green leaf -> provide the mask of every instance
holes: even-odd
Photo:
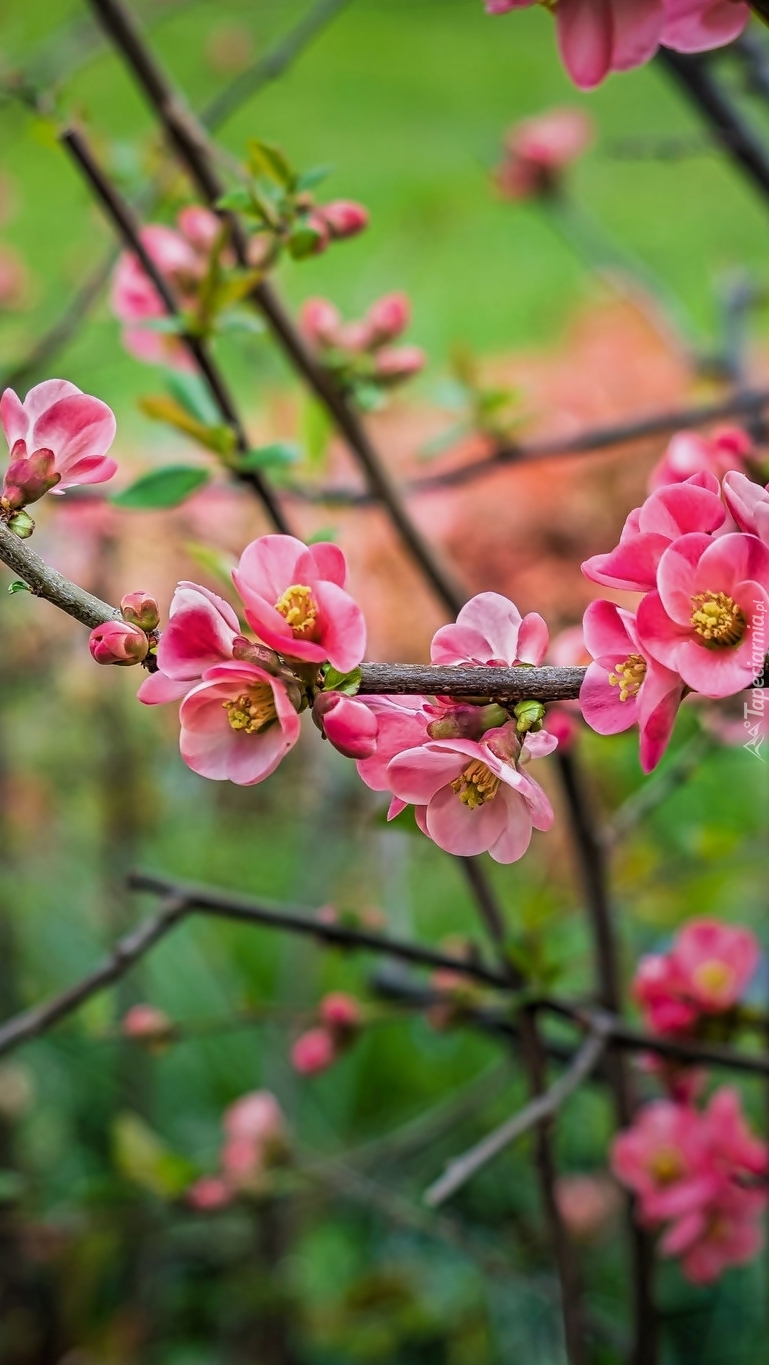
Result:
[[[150,472],[141,477],[126,489],[112,496],[111,502],[119,507],[131,509],[165,509],[177,507],[210,480],[208,471],[199,467],[167,466]]]
[[[320,469],[324,466],[330,437],[333,429],[331,420],[325,407],[312,398],[308,398],[305,403],[302,412],[302,444],[307,454],[308,462],[311,468]]]
[[[197,422],[207,425],[216,425],[220,415],[218,409],[202,379],[195,374],[176,371],[169,371],[166,376],[166,386],[173,399]]]
[[[10,584],[8,588],[8,593],[12,595],[22,592],[31,592],[30,586],[21,580],[16,580]]]
[[[279,466],[283,467],[297,463],[301,457],[301,453],[296,443],[286,442],[274,442],[263,447],[252,449],[242,456],[238,461],[238,468],[247,470]]]
[[[263,335],[265,331],[265,326],[255,314],[244,309],[227,309],[219,313],[215,321],[214,330],[220,334],[236,331],[244,332],[250,335]]]
[[[330,165],[322,165],[309,169],[297,177],[294,187],[296,192],[300,193],[311,189],[320,183],[331,173],[334,168]]]
[[[355,380],[351,385],[352,396],[360,409],[365,412],[373,412],[381,409],[386,403],[386,398],[380,386],[373,382],[366,380]]]
[[[335,542],[337,535],[336,527],[323,527],[309,535],[305,537],[305,543],[309,545],[321,543]]]
[[[303,260],[315,254],[322,239],[319,231],[303,223],[292,231],[287,242],[288,251],[294,260]]]
[[[254,203],[250,190],[244,186],[238,186],[219,197],[216,202],[216,207],[227,211],[244,212],[253,211]]]
[[[116,1117],[113,1127],[113,1146],[115,1163],[121,1174],[163,1199],[176,1199],[183,1193],[195,1175],[195,1168],[183,1157],[175,1152],[137,1115],[126,1111]]]
[[[232,429],[223,423],[207,424],[194,417],[180,402],[168,395],[146,396],[138,401],[140,409],[153,420],[165,422],[193,438],[206,448],[220,455],[230,455],[235,445],[236,437]]]
[[[188,319],[179,314],[143,319],[140,324],[141,328],[155,333],[177,335],[184,333],[188,330]]]
[[[250,139],[247,146],[247,158],[249,169],[255,176],[265,175],[287,189],[294,188],[295,175],[282,151],[273,145],[257,139]]]
[[[357,667],[348,673],[342,673],[328,665],[324,673],[323,691],[337,691],[353,697],[359,689],[361,678],[361,668]]]

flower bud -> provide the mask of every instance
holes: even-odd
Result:
[[[395,383],[409,378],[418,373],[423,369],[426,362],[425,352],[420,348],[415,346],[384,348],[377,353],[375,368],[377,378],[385,382]]]
[[[144,632],[136,626],[127,621],[114,619],[103,623],[92,631],[89,640],[89,646],[92,657],[99,664],[112,664],[120,666],[131,666],[142,662],[148,653],[149,643]]]
[[[307,299],[300,311],[300,326],[303,333],[308,340],[316,344],[327,345],[335,344],[336,331],[342,320],[337,308],[328,300],[318,297]]]
[[[428,724],[427,731],[430,738],[435,740],[455,738],[478,739],[489,729],[504,725],[509,719],[507,712],[498,703],[490,703],[484,706],[467,705],[461,704],[447,707],[443,715]]]
[[[402,293],[393,293],[384,296],[375,302],[368,311],[367,318],[379,343],[392,340],[403,332],[410,320],[410,304],[407,296]]]
[[[5,504],[14,511],[37,501],[61,481],[61,474],[55,470],[55,455],[50,449],[40,448],[27,457],[25,443],[20,441],[15,444],[11,453],[11,462],[4,476],[2,496]]]
[[[338,200],[323,206],[320,211],[333,239],[342,239],[356,235],[367,227],[369,220],[368,211],[361,205],[352,201]]]
[[[233,1193],[223,1178],[214,1175],[201,1177],[190,1186],[186,1193],[186,1200],[189,1206],[201,1212],[215,1211],[228,1205],[233,1201]]]
[[[321,692],[316,698],[313,707],[313,721],[334,747],[347,757],[358,760],[369,758],[375,753],[378,728],[377,718],[365,702],[347,696],[339,692]]]
[[[331,992],[320,1001],[319,1014],[322,1024],[339,1040],[348,1040],[355,1034],[362,1024],[362,1014],[358,1001],[344,992]]]
[[[300,1036],[293,1045],[291,1052],[291,1062],[297,1072],[304,1075],[316,1074],[329,1068],[336,1059],[336,1050],[333,1038],[327,1029],[319,1027],[310,1030]]]
[[[158,604],[152,596],[142,591],[136,591],[126,595],[121,599],[120,608],[124,620],[138,627],[144,632],[155,630],[159,624],[160,617]]]
[[[31,536],[35,528],[35,520],[23,509],[21,509],[8,518],[8,527],[21,539],[25,539]]]
[[[533,700],[525,700],[518,703],[513,709],[517,722],[516,728],[518,733],[535,732],[541,729],[545,714],[545,707],[541,702]]]
[[[169,1042],[173,1034],[173,1024],[165,1013],[154,1005],[141,1003],[129,1008],[121,1023],[121,1031],[124,1037],[149,1044],[163,1044]]]

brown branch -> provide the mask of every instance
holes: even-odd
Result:
[[[530,1101],[520,1112],[513,1116],[461,1156],[451,1160],[444,1174],[427,1189],[424,1195],[424,1202],[435,1209],[455,1194],[480,1170],[520,1137],[544,1120],[553,1117],[568,1098],[596,1068],[605,1050],[608,1027],[603,1018],[589,1035],[567,1069],[553,1085]]]
[[[59,139],[79,167],[108,218],[128,249],[135,254],[159,295],[169,317],[181,317],[181,309],[166,278],[156,265],[141,238],[139,225],[132,210],[96,162],[82,133],[74,129],[65,129]],[[250,450],[250,443],[224,379],[201,338],[182,330],[178,337],[193,360],[219,410],[224,421],[233,433],[238,454],[244,455]],[[236,477],[253,488],[264,506],[276,530],[290,534],[289,525],[273,491],[258,471],[235,471]]]
[[[0,559],[27,584],[33,594],[48,601],[91,630],[109,620],[117,619],[121,616],[118,609],[104,602],[65,578],[45,562],[0,520]]]
[[[356,413],[338,387],[333,377],[317,362],[268,282],[257,284],[250,297],[267,322],[288,360],[321,402],[348,443],[363,472],[372,493],[381,502],[407,550],[447,609],[456,614],[464,599],[429,544],[413,522],[400,493]],[[209,205],[215,208],[226,187],[219,177],[205,131],[168,78],[147,44],[133,15],[119,0],[88,0],[136,78],[197,189]],[[229,212],[223,216],[229,224],[233,248],[240,265],[248,264],[247,240],[236,217]]]

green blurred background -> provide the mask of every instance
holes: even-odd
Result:
[[[443,1030],[379,999],[369,985],[377,963],[328,954],[288,937],[195,920],[179,930],[115,991],[99,997],[58,1030],[0,1065],[0,1358],[9,1365],[134,1365],[514,1365],[555,1365],[563,1360],[554,1282],[526,1142],[493,1164],[438,1219],[421,1208],[419,1194],[445,1163],[524,1100],[519,1064],[494,1042],[462,1029]],[[599,134],[572,177],[578,201],[679,296],[704,346],[719,344],[718,282],[737,268],[767,281],[767,212],[700,136],[696,120],[655,67],[612,80],[589,98],[571,90],[555,56],[549,19],[539,8],[492,22],[478,0],[352,0],[282,78],[243,105],[222,131],[222,144],[237,156],[250,135],[281,144],[299,167],[330,163],[329,193],[365,202],[373,225],[360,239],[280,273],[289,300],[326,293],[353,316],[384,291],[406,289],[415,306],[410,338],[427,348],[432,365],[415,392],[429,402],[458,343],[484,356],[555,345],[598,286],[533,204],[512,208],[490,193],[488,174],[507,124],[561,102],[588,108]],[[0,1002],[5,1015],[73,982],[150,904],[121,890],[124,870],[137,865],[303,905],[382,911],[393,931],[434,941],[478,933],[464,882],[450,860],[406,829],[386,830],[381,808],[346,763],[308,739],[265,788],[225,789],[194,777],[178,760],[173,723],[135,707],[131,675],[92,675],[82,637],[24,598],[6,596],[0,596]],[[765,931],[766,769],[739,748],[711,746],[695,778],[648,816],[612,861],[626,968],[690,914],[716,913]],[[22,254],[29,276],[26,301],[0,322],[0,370],[14,370],[109,242],[109,233],[53,138],[50,121],[9,96],[0,105],[0,153],[6,209],[0,240]],[[85,7],[69,0],[3,0],[0,51],[6,82],[19,68],[56,87],[55,108],[81,116],[128,193],[139,193],[159,157],[150,119],[121,65],[94,38]],[[159,51],[198,108],[291,28],[307,5],[239,0],[156,4],[141,7]],[[240,1094],[264,1085],[280,1096],[307,1176],[279,1181],[269,1200],[206,1218],[183,1206],[184,1185],[215,1166],[222,1110]],[[590,952],[568,850],[542,838],[521,865],[493,871],[518,950],[567,995],[590,985]],[[667,1362],[754,1364],[765,1336],[766,1274],[761,1260],[706,1292],[688,1288],[669,1265],[658,1270]],[[141,462],[161,458],[162,438],[134,406],[153,375],[121,350],[117,328],[102,300],[51,367],[115,407],[123,445]],[[324,1077],[301,1082],[287,1061],[297,1024],[331,986],[368,999],[372,1023],[353,1050]],[[627,1324],[626,1266],[618,1227],[581,1255],[597,1331],[594,1360],[621,1361]],[[566,1172],[602,1170],[611,1118],[598,1088],[572,1099],[557,1130],[558,1161]],[[634,741],[580,741],[605,816],[640,786]],[[264,340],[247,338],[220,346],[248,412],[289,382]],[[120,1040],[117,1023],[134,1000],[157,1003],[190,1034],[158,1055]],[[92,540],[100,555],[91,583],[120,594],[120,524]],[[77,527],[55,523],[55,508],[42,531],[65,561]],[[643,140],[676,139],[690,149],[683,158],[640,155]],[[761,1085],[745,1085],[746,1103],[758,1122],[767,1107]],[[674,749],[697,741],[697,720],[683,716]],[[757,368],[767,319],[755,316]],[[168,205],[183,201],[184,185],[172,183]]]

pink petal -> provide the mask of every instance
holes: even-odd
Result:
[[[658,592],[649,592],[639,605],[636,620],[639,636],[643,650],[668,669],[679,672],[678,659],[680,650],[683,644],[691,639],[691,627],[677,624],[667,613]],[[688,612],[691,616],[691,602]]]
[[[666,20],[661,40],[664,45],[681,52],[697,52],[723,46],[729,43],[741,33],[749,20],[750,12],[748,5],[729,0],[713,0],[708,4],[703,4],[701,0],[665,0]]]
[[[637,639],[635,629],[635,621],[632,613],[607,600],[597,600],[587,606],[583,620],[583,631],[585,647],[594,660],[610,656],[613,661],[612,667],[628,658],[631,653],[637,652]]]
[[[208,591],[187,583],[179,585],[172,601],[170,618],[158,644],[158,661],[162,670],[172,678],[192,680],[201,676],[208,668],[232,658],[233,641],[240,633],[237,618],[227,603]]]
[[[693,593],[719,591],[734,594],[739,583],[745,580],[756,580],[769,591],[769,548],[755,536],[741,533],[731,533],[712,541],[701,556],[694,578]]]
[[[585,721],[597,734],[610,735],[625,731],[637,721],[637,698],[628,697],[624,702],[620,700],[620,690],[618,686],[612,686],[608,680],[610,670],[601,664],[594,662],[588,668],[580,690],[580,708]]]
[[[664,6],[661,0],[611,0],[614,29],[614,36],[611,69],[615,71],[627,70],[648,62],[657,50],[664,21]]]
[[[602,81],[611,68],[613,45],[613,26],[610,0],[561,0],[556,9],[558,44],[562,61],[575,84],[582,89],[590,89]]]
[[[179,699],[185,695],[190,688],[189,681],[170,678],[161,671],[157,671],[145,678],[138,690],[137,697],[143,703],[149,705],[161,704]]]
[[[387,769],[388,782],[395,795],[407,802],[418,805],[426,805],[439,789],[456,778],[464,766],[463,757],[450,748],[439,748],[437,744],[433,743],[409,749],[390,760]],[[452,791],[456,804],[461,804],[456,796]]]
[[[463,803],[450,785],[441,787],[430,800],[427,807],[426,823],[429,836],[443,849],[458,856],[471,856],[488,850],[503,834],[508,818],[507,803],[498,797],[474,809]]]
[[[81,460],[104,456],[113,442],[116,430],[116,422],[112,410],[100,400],[89,395],[78,393],[61,398],[34,420],[28,440],[37,448],[53,449],[56,459],[56,469],[64,476]]]
[[[706,552],[722,542],[714,541],[704,534],[691,533],[681,537],[669,546],[661,558],[657,573],[657,590],[665,610],[672,620],[681,626],[690,627],[692,611],[692,596],[699,590],[696,586],[700,561]],[[718,583],[718,590],[724,585]],[[727,541],[733,537],[724,537]]]
[[[640,760],[643,771],[648,774],[656,767],[665,752],[671,736],[682,697],[682,682],[677,674],[655,664],[649,664],[638,698],[638,714],[640,733]]]
[[[320,610],[323,657],[327,657],[332,666],[345,674],[356,668],[363,658],[366,645],[366,626],[362,611],[352,597],[334,582],[323,580],[316,580],[311,587]]]
[[[532,827],[531,812],[526,802],[516,793],[507,788],[500,790],[495,800],[505,800],[507,815],[505,826],[495,843],[490,846],[488,851],[493,860],[501,864],[508,864],[519,860],[526,852],[531,841]]]
[[[11,450],[18,440],[25,440],[29,426],[29,417],[21,401],[13,389],[7,388],[0,399],[0,418],[9,448]]]
[[[522,618],[515,604],[499,593],[485,592],[475,596],[462,607],[455,623],[442,628],[434,636],[431,648],[431,659],[435,663],[475,662],[479,663],[498,662],[512,665],[519,656],[519,634]],[[468,644],[475,653],[463,652]]]
[[[247,545],[232,576],[247,607],[252,594],[274,605],[288,588],[303,581],[297,576],[297,563],[307,551],[303,543],[292,536],[275,534],[261,537]]]
[[[539,665],[543,662],[549,646],[549,629],[543,618],[537,613],[528,613],[522,620],[518,641],[518,659],[523,663]]]
[[[725,517],[724,507],[718,494],[694,481],[687,481],[678,484],[667,485],[649,497],[640,512],[640,527],[642,531],[659,533],[672,540],[680,535],[697,531],[705,533],[714,531],[723,524]]]
[[[343,551],[335,544],[328,542],[320,542],[309,547],[306,552],[309,576],[313,579],[318,578],[329,580],[344,589],[347,578],[347,563]],[[297,565],[297,572],[304,572],[305,557],[302,556]]]
[[[594,556],[582,563],[582,572],[590,580],[605,586],[634,591],[644,591],[654,588],[658,564],[670,542],[669,538],[657,532],[644,532],[625,539],[611,552]]]

